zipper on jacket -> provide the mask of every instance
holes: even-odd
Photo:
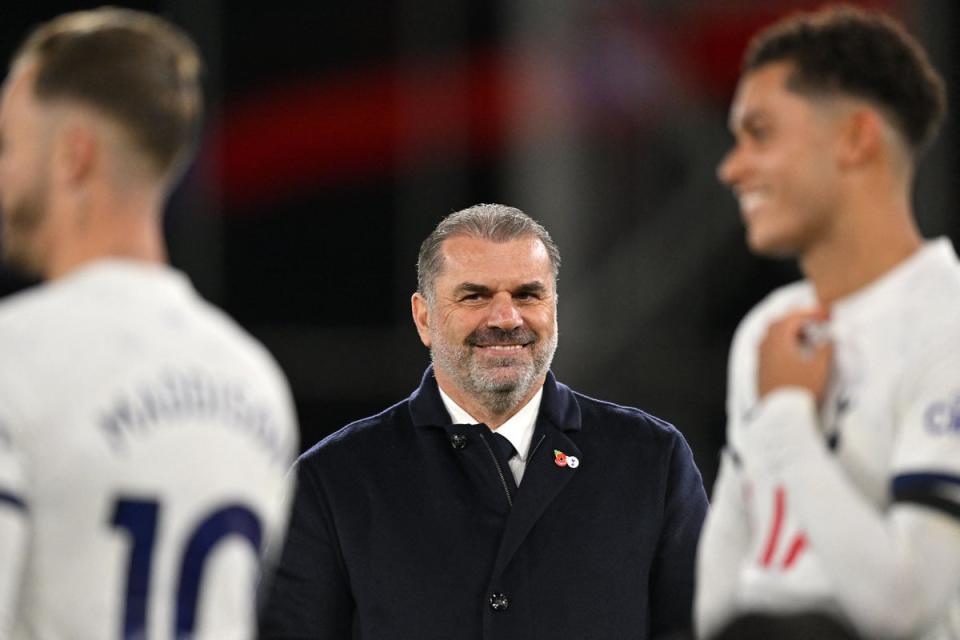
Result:
[[[509,505],[512,509],[512,500],[506,480],[497,458],[490,445],[485,438],[481,436],[481,439],[488,451],[493,462],[505,493]]]

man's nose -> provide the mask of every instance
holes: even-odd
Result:
[[[523,319],[511,295],[506,292],[501,292],[494,295],[491,302],[490,311],[487,321],[487,326],[508,330],[515,329],[523,324]]]
[[[717,167],[716,174],[719,181],[729,187],[735,187],[741,176],[743,169],[743,161],[737,147],[735,147],[726,154]]]

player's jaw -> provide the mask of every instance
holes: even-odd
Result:
[[[44,265],[41,237],[47,217],[46,194],[42,184],[36,183],[32,189],[21,197],[18,201],[13,201],[9,198],[5,198],[2,207],[2,234],[0,234],[0,247],[3,259],[7,264],[33,273],[42,274]]]

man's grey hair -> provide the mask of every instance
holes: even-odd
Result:
[[[501,243],[533,235],[542,242],[549,256],[555,285],[558,278],[561,260],[559,251],[546,229],[539,223],[519,209],[499,204],[479,204],[446,216],[421,245],[417,262],[418,292],[430,302],[434,299],[436,279],[443,267],[442,243],[450,237],[467,236]]]

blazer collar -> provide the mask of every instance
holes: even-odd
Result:
[[[563,431],[581,431],[581,418],[579,406],[571,389],[557,381],[553,373],[548,371],[544,385],[544,390],[537,423],[544,419]],[[409,396],[409,404],[413,424],[418,427],[432,427],[451,425],[451,420],[440,396],[432,365],[430,364],[423,375],[420,386]]]

